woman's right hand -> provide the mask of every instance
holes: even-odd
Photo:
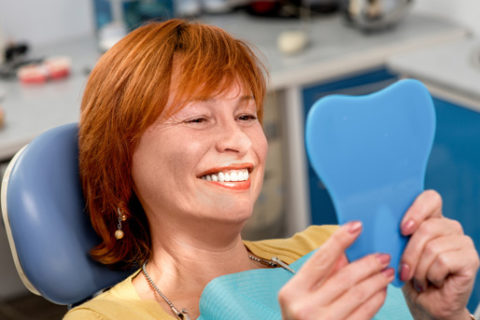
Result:
[[[388,285],[394,278],[394,269],[387,267],[390,261],[389,255],[383,254],[371,254],[351,263],[348,263],[344,252],[357,238],[361,232],[362,226],[360,222],[350,222],[337,230],[314,254],[297,273],[279,292],[279,301],[282,311],[283,319],[288,320],[331,319],[350,319],[354,320],[361,319],[371,319],[384,303],[386,296],[386,289]]]

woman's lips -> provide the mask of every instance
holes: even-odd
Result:
[[[202,180],[213,185],[233,190],[245,190],[250,188],[251,182],[250,178],[250,174],[246,168],[241,170],[235,170],[225,171],[219,172],[215,174],[214,173],[207,175],[201,177]]]
[[[230,181],[226,182],[210,181],[205,181],[205,182],[221,187],[232,190],[245,190],[249,189],[251,184],[250,179],[249,180],[243,181],[235,181],[237,182]]]
[[[200,177],[204,181],[213,185],[232,190],[246,190],[250,188],[251,183],[250,178],[250,174],[253,169],[253,165],[249,163],[244,163],[240,164],[234,164],[222,167],[217,168],[213,168],[204,172]]]
[[[221,172],[227,172],[233,170],[242,170],[246,169],[250,173],[252,172],[254,167],[252,163],[239,163],[237,164],[233,164],[226,166],[212,168],[201,173],[198,177],[201,178],[204,176],[212,174],[217,174]]]

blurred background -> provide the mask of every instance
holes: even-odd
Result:
[[[307,163],[303,142],[303,132],[305,116],[314,102],[326,94],[337,93],[358,95],[376,91],[404,77],[416,78],[424,82],[433,95],[437,116],[437,131],[425,181],[426,187],[438,190],[444,198],[444,214],[459,220],[480,249],[480,102],[480,2],[476,0],[259,0],[43,0],[0,0],[0,178],[12,156],[35,136],[49,128],[78,120],[81,96],[88,75],[100,55],[131,30],[148,21],[162,21],[176,16],[217,25],[255,46],[270,71],[269,91],[266,99],[264,127],[270,146],[263,190],[257,203],[254,214],[245,231],[245,238],[254,239],[289,236],[311,224],[335,224],[336,217],[328,192]],[[61,319],[67,307],[55,305],[29,293],[18,278],[11,256],[3,223],[0,223],[0,319]],[[480,285],[476,285],[468,307],[474,313],[480,300]]]
[[[126,8],[125,21],[130,27],[135,25],[143,14],[143,18],[155,17],[159,11],[161,18],[174,16],[173,1],[153,0],[111,1],[105,0],[77,1],[71,0],[47,0],[43,1],[23,0],[14,1],[2,0],[0,4],[0,18],[3,41],[27,41],[33,44],[42,44],[94,33],[96,28],[105,24],[113,14],[108,12],[112,3],[119,2]],[[476,0],[460,0],[453,2],[445,0],[415,0],[413,6],[413,12],[418,13],[438,16],[450,21],[454,21],[476,33],[480,33],[479,4]],[[212,0],[211,3],[220,3],[218,11],[227,11],[239,7],[244,0]],[[205,1],[184,0],[185,3],[197,3],[197,5],[186,6],[181,13],[191,7],[188,12],[199,14],[207,11],[200,5]],[[307,4],[311,3],[318,6],[324,5],[326,12],[331,6],[336,7],[343,1],[321,0],[308,0]],[[144,7],[135,13],[133,7],[137,8]],[[278,1],[278,3],[288,3],[288,1]],[[298,4],[299,0],[291,1]],[[129,15],[137,17],[131,19]],[[179,3],[183,0],[174,0]]]

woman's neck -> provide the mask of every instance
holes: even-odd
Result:
[[[211,224],[207,227],[198,226],[192,229],[185,226],[181,227],[169,224],[169,227],[164,225],[161,231],[157,229],[153,232],[152,243],[153,254],[145,269],[162,293],[180,310],[186,307],[192,319],[198,317],[200,296],[207,283],[219,276],[257,268],[258,264],[249,259],[247,250],[242,241],[239,230],[228,230],[228,226],[221,226],[213,229]],[[170,313],[170,309],[160,296],[156,296],[143,275],[139,274],[134,280],[134,285],[142,299],[156,299]]]

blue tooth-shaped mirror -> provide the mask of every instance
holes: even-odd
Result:
[[[313,168],[329,192],[340,224],[355,220],[363,221],[363,231],[359,238],[347,251],[347,257],[352,261],[371,253],[389,253],[392,257],[390,265],[397,272],[393,284],[398,287],[403,285],[398,276],[398,265],[408,239],[400,234],[400,225],[403,215],[415,199],[424,190],[424,177],[428,158],[432,146],[435,129],[435,112],[431,97],[425,86],[419,81],[409,79],[398,82],[378,92],[363,96],[352,96],[336,95],[328,96],[317,101],[309,112],[306,122],[306,149]]]

